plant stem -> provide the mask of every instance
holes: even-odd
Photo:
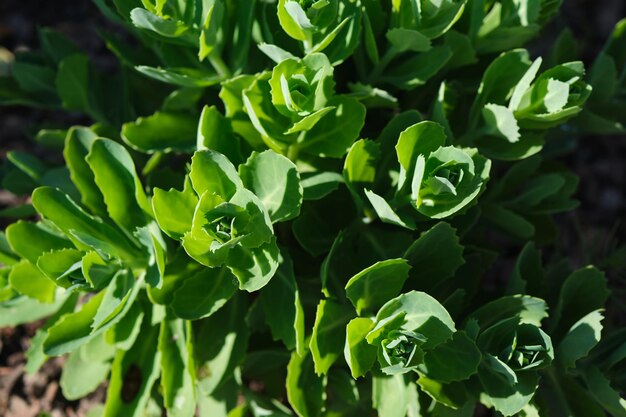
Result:
[[[213,67],[219,75],[225,78],[229,78],[233,75],[230,70],[219,54],[215,53],[209,55],[209,61]]]

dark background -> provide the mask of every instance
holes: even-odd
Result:
[[[626,149],[626,136],[591,136],[581,138],[577,147],[566,159],[566,164],[581,178],[577,196],[582,205],[576,210],[559,218],[561,235],[558,240],[558,250],[572,258],[575,264],[602,263],[608,254],[626,242]],[[0,46],[12,51],[21,48],[38,48],[36,26],[52,27],[66,34],[88,53],[95,65],[103,70],[116,64],[96,34],[96,27],[114,29],[89,0],[0,0]],[[55,417],[81,416],[94,404],[102,401],[104,393],[102,389],[80,402],[67,402],[61,398],[58,381],[62,358],[52,360],[35,376],[25,376],[23,372],[24,357],[22,352],[28,347],[29,339],[36,328],[36,324],[15,329],[0,330],[0,417],[33,417],[45,409]],[[541,54],[549,50],[550,42],[565,26],[570,27],[579,42],[582,58],[587,64],[591,63],[618,20],[626,15],[626,0],[565,0],[560,15],[545,29],[540,43],[536,42],[530,48]],[[6,151],[24,148],[36,153],[42,152],[28,138],[28,132],[45,121],[55,120],[64,125],[82,122],[65,113],[13,107],[0,107],[0,158],[4,159]],[[619,301],[626,292],[626,265],[615,267],[609,274],[617,308],[624,308]],[[14,196],[0,189],[0,208],[17,203]]]

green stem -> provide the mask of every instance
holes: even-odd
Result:
[[[296,144],[292,144],[294,145],[289,146],[286,157],[287,156],[294,164],[297,159],[299,154],[299,146]]]
[[[392,47],[388,49],[379,62],[374,68],[370,75],[368,79],[370,84],[373,84],[387,67],[393,59],[397,54],[396,49]]]
[[[232,75],[231,71],[221,57],[216,53],[212,53],[214,54],[209,55],[209,61],[213,67],[219,75],[225,78],[230,78]]]
[[[311,51],[313,48],[312,34],[308,33],[306,37],[307,39],[303,41],[305,55],[308,55]]]
[[[571,415],[570,405],[565,394],[561,389],[561,385],[556,375],[554,370],[551,368],[546,368],[540,374],[546,378],[546,384],[550,386],[553,395],[547,400],[550,402],[556,402],[560,405],[556,408],[565,411],[569,415]]]

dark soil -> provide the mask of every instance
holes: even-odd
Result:
[[[581,203],[580,208],[560,219],[563,226],[559,242],[560,251],[575,259],[578,265],[601,261],[618,246],[615,242],[626,242],[626,196],[626,137],[610,137],[594,136],[581,138],[577,149],[565,159],[567,164],[581,179],[577,196]],[[0,331],[0,417],[33,417],[45,411],[56,417],[83,416],[88,409],[104,400],[104,387],[89,397],[78,402],[63,400],[59,387],[59,378],[64,358],[53,358],[35,375],[24,374],[25,352],[38,324],[34,324]],[[95,65],[103,69],[112,65],[113,61],[96,34],[96,27],[112,28],[90,0],[0,0],[0,46],[12,51],[38,47],[37,27],[53,27],[69,36],[90,55]],[[598,52],[617,21],[626,15],[626,2],[622,0],[565,0],[561,14],[546,30],[547,38],[556,36],[561,28],[569,26],[580,43],[584,60],[590,63]],[[29,139],[29,133],[51,121],[65,127],[77,122],[65,113],[14,107],[0,108],[0,159],[10,150],[27,149],[31,152],[46,153]],[[610,267],[609,274],[612,284],[615,309],[624,308],[619,301],[626,293],[626,266],[616,261]],[[0,208],[17,204],[21,200],[0,189]],[[547,49],[543,44],[535,46],[537,50]],[[625,317],[622,311],[617,316]]]

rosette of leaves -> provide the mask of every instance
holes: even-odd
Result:
[[[607,41],[602,51],[595,60],[590,69],[588,80],[593,87],[593,91],[583,112],[576,120],[576,127],[582,131],[597,134],[616,134],[623,133],[626,129],[626,74],[626,54],[623,46],[626,42],[626,18],[617,23],[613,32]]]
[[[550,366],[554,357],[554,351],[551,339],[541,328],[541,320],[547,316],[547,304],[542,300],[526,296],[510,296],[495,300],[486,304],[470,315],[467,332],[475,336],[476,343],[481,352],[482,357],[477,376],[480,387],[479,399],[484,404],[495,409],[506,416],[511,416],[521,411],[532,399],[538,387],[539,371]]]
[[[527,51],[519,49],[504,53],[494,60],[484,73],[478,92],[470,113],[469,134],[459,140],[465,143],[473,143],[488,157],[507,160],[522,159],[541,151],[544,142],[543,131],[562,124],[579,113],[591,92],[591,87],[583,81],[584,69],[582,62],[572,62],[558,65],[537,75],[541,65],[541,57],[531,63]]]
[[[220,0],[211,0],[199,3],[162,1],[120,2],[110,5],[102,1],[95,2],[107,15],[123,24],[137,36],[144,46],[138,54],[114,36],[107,33],[106,39],[110,44],[113,51],[123,61],[130,64],[144,75],[156,80],[182,87],[201,88],[213,85],[241,70],[247,65],[250,53],[251,33],[257,8],[253,0],[236,1]]]
[[[418,212],[423,218],[439,219],[451,216],[469,206],[483,190],[490,172],[490,161],[479,154],[476,149],[446,146],[446,136],[444,128],[437,123],[426,121],[414,125],[401,132],[396,147],[397,158],[400,164],[395,193],[389,202],[379,195],[369,190],[364,191],[379,218],[385,222],[412,228]]]
[[[427,0],[410,1],[406,0],[402,0],[392,2],[391,9],[391,27],[413,30],[430,39],[436,38],[448,31],[461,16],[466,4],[466,0],[446,0],[439,2],[431,2]],[[407,36],[413,35],[411,32],[403,32]]]
[[[364,81],[373,85],[384,84],[408,90],[424,84],[439,71],[446,67],[457,67],[473,62],[475,58],[469,38],[461,33],[450,30],[462,15],[466,4],[466,0],[447,0],[439,2],[421,1],[403,1],[391,2],[390,9],[386,9],[384,3],[368,1],[364,3],[364,15],[363,22],[364,40],[361,54],[357,63]],[[364,57],[368,58],[371,65],[364,65]],[[444,37],[442,41],[435,40]]]
[[[358,136],[364,123],[365,109],[354,97],[334,96],[333,68],[325,55],[320,53],[314,53],[302,59],[288,58],[276,65],[271,73],[265,72],[254,76],[243,76],[232,80],[224,85],[221,95],[227,109],[227,115],[239,119],[245,117],[250,121],[233,123],[234,130],[241,135],[255,148],[266,146],[275,151],[294,159],[301,153],[325,156],[342,157]]]
[[[365,337],[366,342],[375,348],[380,370],[387,375],[401,374],[414,371],[427,378],[446,381],[457,381],[467,379],[476,372],[480,356],[474,344],[464,332],[457,332],[453,321],[446,309],[433,298],[425,293],[413,291],[401,295],[387,302],[378,312],[370,330]],[[464,365],[460,367],[449,367],[439,362],[443,355],[453,351],[462,352]]]
[[[169,236],[180,241],[187,254],[201,264],[212,268],[227,267],[239,281],[240,288],[249,291],[255,291],[262,287],[272,278],[278,266],[279,253],[271,222],[286,220],[298,214],[301,201],[302,192],[295,166],[287,159],[271,151],[254,155],[240,169],[246,184],[259,193],[261,199],[245,186],[236,169],[226,157],[213,150],[196,151],[192,159],[190,173],[186,178],[183,191],[154,189],[153,204],[156,218],[161,229]]]
[[[470,0],[468,7],[470,11],[467,17],[469,23],[468,32],[478,53],[485,54],[504,51],[521,46],[538,35],[540,30],[558,10],[563,0],[499,0],[495,1],[481,0]]]
[[[339,63],[351,55],[359,43],[361,26],[361,0],[279,0],[277,13],[281,27],[290,37],[302,43],[304,51],[307,54],[324,51],[333,63]]]

